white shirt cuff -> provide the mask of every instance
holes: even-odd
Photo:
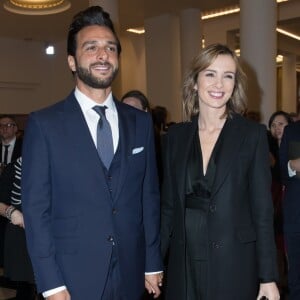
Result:
[[[57,293],[61,291],[66,290],[66,286],[61,286],[50,290],[48,290],[42,293],[43,297],[45,298]]]
[[[288,169],[288,173],[289,177],[292,177],[296,175],[296,170],[292,170],[290,166],[290,162],[289,160],[287,165]]]
[[[145,272],[145,275],[149,275],[156,274],[163,273],[163,271],[156,271],[154,272]]]

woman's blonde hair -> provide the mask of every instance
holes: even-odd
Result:
[[[236,65],[235,84],[232,95],[226,105],[226,111],[223,117],[232,115],[232,113],[243,113],[246,109],[246,95],[245,91],[246,87],[246,76],[242,68],[238,58],[235,53],[225,45],[219,44],[212,44],[201,50],[199,54],[193,59],[184,80],[182,93],[183,99],[183,104],[184,120],[190,121],[192,117],[199,113],[199,105],[198,94],[195,88],[199,73],[209,67],[219,55],[228,55],[232,57]]]

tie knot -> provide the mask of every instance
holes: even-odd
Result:
[[[10,145],[9,143],[8,145],[4,145],[5,148],[8,149]]]
[[[101,117],[105,117],[105,111],[107,108],[107,106],[97,106],[99,105],[93,107],[94,112],[95,110]]]

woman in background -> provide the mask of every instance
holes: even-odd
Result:
[[[264,296],[271,300],[280,299],[275,281],[277,277],[276,250],[274,242],[272,201],[270,190],[271,181],[266,130],[263,126],[246,119],[241,115],[245,109],[245,77],[235,53],[224,45],[214,44],[202,50],[193,61],[185,79],[183,89],[183,100],[186,122],[173,125],[169,130],[165,138],[166,147],[164,154],[164,178],[162,192],[162,227],[161,232],[163,256],[167,258],[166,300],[248,300],[259,299]]]
[[[121,101],[122,102],[132,106],[138,109],[142,110],[146,112],[150,112],[150,106],[149,102],[147,98],[141,91],[137,90],[130,90],[122,96]]]
[[[20,186],[21,180],[21,172],[22,158],[20,157],[14,162],[8,165],[5,169],[0,178],[0,214],[9,220],[6,227],[4,246],[4,276],[12,280],[16,289],[16,297],[13,299],[24,300],[36,300],[36,290],[34,282],[34,277],[31,262],[27,251],[21,202],[21,190]]]
[[[292,118],[287,112],[281,111],[275,111],[271,116],[268,123],[269,129],[269,143],[271,159],[272,187],[271,187],[274,210],[274,222],[275,238],[278,255],[279,279],[279,287],[283,294],[286,288],[287,284],[287,269],[286,252],[284,243],[283,226],[283,211],[282,204],[283,198],[284,188],[281,177],[280,165],[279,156],[279,149],[285,126],[293,122]]]

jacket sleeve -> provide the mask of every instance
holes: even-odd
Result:
[[[258,270],[258,275],[261,282],[272,282],[277,280],[276,247],[275,247],[273,223],[273,207],[271,193],[271,176],[268,152],[268,147],[266,131],[261,125],[257,133],[257,140],[249,175],[249,181],[250,199],[252,206],[252,215],[257,237],[257,241],[256,246],[257,250]]]
[[[146,247],[146,256],[145,273],[163,271],[160,249],[160,234],[159,230],[160,224],[160,199],[159,190],[157,169],[155,151],[153,130],[152,121],[149,115],[147,126],[148,130],[147,141],[147,150],[146,165],[145,176],[143,186],[143,217]]]
[[[172,234],[173,228],[174,199],[173,194],[173,190],[174,188],[172,180],[172,173],[170,161],[170,148],[171,150],[170,141],[170,137],[168,132],[163,140],[162,153],[162,157],[163,167],[164,173],[162,186],[161,215],[161,248],[163,259],[166,259],[168,252],[170,242],[170,238]]]
[[[25,133],[22,158],[22,180],[21,184],[22,194],[22,204],[25,226],[26,237],[28,250],[32,263],[36,281],[39,291],[49,290],[57,287],[65,285],[60,271],[55,258],[55,250],[51,228],[51,189],[50,166],[50,160],[47,145],[47,141],[45,132],[40,123],[35,113],[30,115]]]

